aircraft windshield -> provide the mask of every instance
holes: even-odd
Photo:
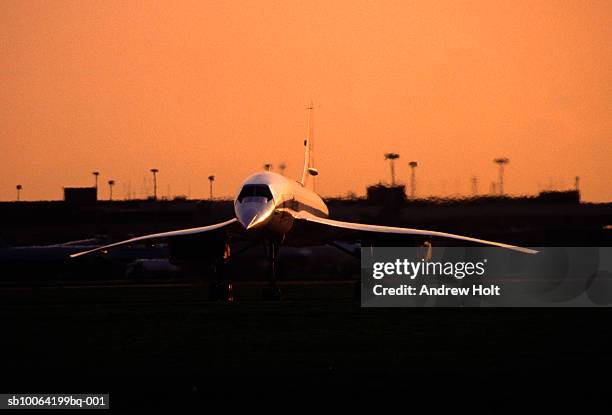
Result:
[[[247,184],[249,185],[244,185],[238,197],[238,201],[242,203],[245,198],[264,198],[268,201],[272,199],[272,194],[268,185],[258,184]]]

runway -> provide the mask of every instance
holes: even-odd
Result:
[[[209,281],[205,280],[185,279],[125,280],[91,281],[74,281],[56,282],[44,285],[13,284],[0,286],[0,297],[5,305],[58,305],[100,303],[105,304],[114,304],[119,303],[136,305],[149,304],[155,305],[168,304],[209,304]],[[283,301],[352,301],[359,305],[357,280],[332,280],[310,281],[283,281],[278,284],[283,294]],[[234,302],[260,303],[262,298],[262,292],[267,283],[263,281],[239,281],[232,283]]]

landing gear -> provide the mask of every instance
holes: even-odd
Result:
[[[268,284],[263,291],[263,300],[281,300],[281,291],[277,285],[278,261],[278,254],[280,243],[277,241],[270,240],[265,243],[266,254],[268,261]]]
[[[234,302],[234,292],[232,283],[227,282],[223,281],[222,282],[217,281],[210,283],[209,290],[209,299],[212,301],[219,301]]]
[[[224,271],[225,264],[229,261],[230,255],[230,245],[226,242],[223,253],[222,259],[218,261],[214,268],[215,280],[209,285],[209,299],[213,301],[219,301],[234,302],[234,295],[233,284],[230,282],[225,280]]]

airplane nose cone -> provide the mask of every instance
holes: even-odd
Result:
[[[246,227],[246,230],[249,230],[254,229],[262,225],[263,221],[261,221],[259,215],[255,215],[255,216]]]
[[[245,203],[236,207],[236,214],[239,221],[246,230],[253,230],[262,226],[266,223],[272,211],[267,204],[251,203]]]
[[[257,215],[257,211],[252,209],[239,208],[241,209],[237,209],[237,216],[239,221],[243,226],[246,230],[248,227],[255,218]]]

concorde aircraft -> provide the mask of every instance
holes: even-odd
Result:
[[[446,238],[499,247],[529,254],[537,253],[537,251],[522,247],[437,231],[346,222],[330,219],[328,208],[322,199],[314,190],[314,177],[319,174],[314,164],[312,128],[312,105],[309,105],[308,135],[304,141],[305,151],[304,164],[301,179],[296,181],[270,171],[259,172],[248,177],[243,183],[234,201],[235,217],[223,222],[206,226],[159,233],[141,236],[70,255],[71,259],[121,246],[147,241],[166,240],[170,246],[203,237],[217,238],[227,241],[235,234],[264,244],[270,265],[268,297],[278,297],[280,292],[276,286],[276,275],[278,252],[280,245],[297,246],[320,245],[331,244],[341,249],[343,248],[335,242],[351,240],[355,242],[371,241],[377,235],[436,237]]]

